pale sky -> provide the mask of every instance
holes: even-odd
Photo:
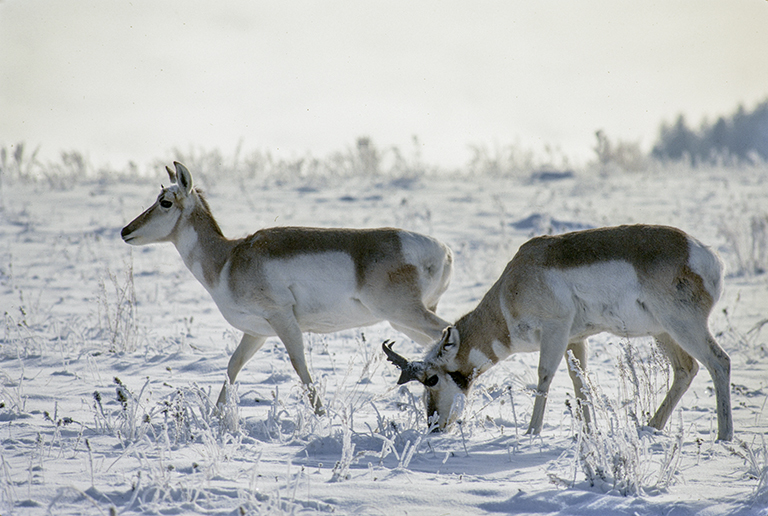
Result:
[[[576,162],[591,158],[595,131],[603,128],[610,138],[640,142],[646,151],[656,139],[660,123],[684,113],[691,124],[731,113],[740,103],[749,109],[768,97],[768,0],[550,1],[243,1],[158,0],[108,1],[0,0],[0,147],[23,141],[30,148],[41,146],[41,156],[56,159],[62,150],[83,152],[96,166],[108,162],[118,167],[131,160],[143,165],[156,158],[171,160],[173,147],[217,149],[230,156],[241,140],[244,151],[263,150],[287,158],[310,152],[318,158],[353,145],[358,136],[370,136],[378,146],[398,145],[410,152],[412,135],[420,137],[424,161],[449,167],[461,166],[470,159],[469,145],[503,146],[514,143],[524,148],[559,147]]]

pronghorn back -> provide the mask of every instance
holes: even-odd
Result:
[[[694,298],[701,296],[701,301],[695,303],[708,314],[714,304],[720,298],[722,288],[723,266],[717,255],[697,240],[679,229],[666,226],[629,225],[594,229],[558,235],[537,237],[523,244],[508,266],[509,275],[530,278],[530,267],[534,266],[542,270],[552,269],[564,272],[615,263],[627,263],[634,269],[640,287],[650,293],[654,292],[663,297],[673,288],[678,290],[678,296],[686,293]]]
[[[447,253],[450,257],[450,251],[440,242],[427,236],[393,228],[359,229],[347,229],[296,227],[274,227],[263,229],[242,240],[233,252],[233,262],[237,263],[238,257],[242,255],[257,255],[266,260],[280,260],[302,255],[341,252],[349,255],[354,264],[356,280],[359,286],[363,286],[371,270],[384,264],[389,264],[394,268],[402,267],[403,263],[422,266],[425,273],[432,273],[434,269],[441,267]],[[419,256],[417,261],[413,255],[418,252],[427,256]]]
[[[723,266],[712,252],[695,239],[679,229],[665,226],[629,225],[594,229],[551,236],[539,236],[523,244],[513,261],[526,256],[536,256],[537,263],[544,267],[566,269],[613,261],[623,261],[633,265],[641,281],[660,273],[666,268],[676,273],[683,264],[687,264],[696,273],[707,277],[709,286],[708,290],[714,299],[718,298]]]

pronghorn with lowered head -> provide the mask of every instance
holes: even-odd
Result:
[[[398,385],[414,379],[424,384],[428,417],[437,414],[439,427],[443,428],[460,415],[451,411],[455,397],[467,393],[476,377],[512,353],[539,350],[538,385],[528,434],[537,434],[541,431],[547,394],[554,375],[565,353],[570,349],[582,368],[586,367],[586,338],[603,331],[624,337],[653,336],[670,360],[674,373],[672,386],[648,425],[661,430],[698,371],[697,359],[707,368],[713,381],[716,398],[719,440],[730,441],[733,434],[730,395],[730,359],[708,331],[708,317],[721,292],[723,265],[712,251],[679,229],[660,226],[636,225],[596,229],[534,238],[523,245],[476,308],[445,330],[442,337],[421,361],[409,361],[392,350],[392,345],[385,342],[383,347],[388,359],[402,370]],[[582,380],[578,372],[568,367],[577,398],[584,400]],[[588,408],[584,405],[585,422],[589,422]]]
[[[449,324],[434,313],[440,296],[445,292],[451,278],[453,258],[449,248],[434,238],[399,229],[328,229],[293,227],[267,228],[241,239],[229,239],[224,236],[200,191],[193,187],[192,175],[181,163],[174,163],[175,171],[166,166],[172,185],[162,189],[155,203],[124,228],[121,233],[123,240],[133,246],[160,242],[173,242],[185,264],[212,297],[225,319],[244,334],[228,365],[228,382],[233,383],[241,369],[270,336],[278,336],[285,345],[293,366],[308,390],[310,401],[317,412],[323,412],[305,361],[302,332],[326,333],[374,324],[384,320],[422,345],[434,342]],[[217,406],[226,402],[226,381],[217,400]]]

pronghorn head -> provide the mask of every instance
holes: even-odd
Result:
[[[175,171],[166,167],[172,185],[167,188],[163,187],[155,203],[121,230],[121,236],[126,243],[133,245],[142,245],[169,240],[187,204],[187,199],[193,191],[192,177],[186,167],[180,163],[174,161]]]
[[[457,355],[460,345],[460,338],[459,331],[452,326],[445,329],[441,338],[421,361],[410,361],[392,350],[392,343],[388,341],[383,343],[383,348],[388,360],[401,370],[401,374],[398,380],[399,385],[415,380],[423,384],[425,388],[425,401],[429,423],[434,423],[434,416],[437,415],[438,428],[443,429],[452,424],[460,416],[461,410],[454,409],[454,403],[458,395],[467,395],[473,378],[462,373],[457,362]]]

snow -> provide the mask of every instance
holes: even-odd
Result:
[[[0,216],[0,307],[4,313],[0,360],[0,514],[528,514],[768,514],[768,447],[765,443],[768,332],[760,326],[768,315],[768,276],[753,265],[766,244],[759,228],[768,207],[768,167],[687,169],[659,166],[643,172],[602,174],[586,170],[551,178],[426,173],[405,177],[234,177],[193,175],[206,190],[215,215],[227,236],[242,236],[267,225],[299,225],[361,227],[396,226],[436,236],[455,250],[455,276],[437,311],[441,317],[452,321],[473,308],[523,241],[539,233],[638,222],[676,225],[719,251],[728,268],[724,292],[710,319],[711,328],[732,359],[734,442],[716,443],[715,401],[709,374],[702,368],[662,433],[642,426],[663,396],[669,373],[649,340],[600,335],[590,340],[588,375],[594,390],[599,437],[579,433],[570,381],[562,363],[551,390],[541,436],[523,436],[532,410],[537,354],[515,354],[480,377],[467,402],[461,425],[444,434],[427,434],[419,385],[396,386],[398,371],[384,360],[380,342],[394,338],[401,354],[418,357],[424,350],[386,324],[331,334],[306,336],[307,360],[328,412],[324,417],[312,413],[281,342],[271,338],[241,372],[227,412],[214,416],[211,404],[225,378],[226,364],[240,337],[226,322],[170,244],[133,248],[120,241],[119,229],[156,199],[158,178],[90,176],[49,182],[4,178]]]

